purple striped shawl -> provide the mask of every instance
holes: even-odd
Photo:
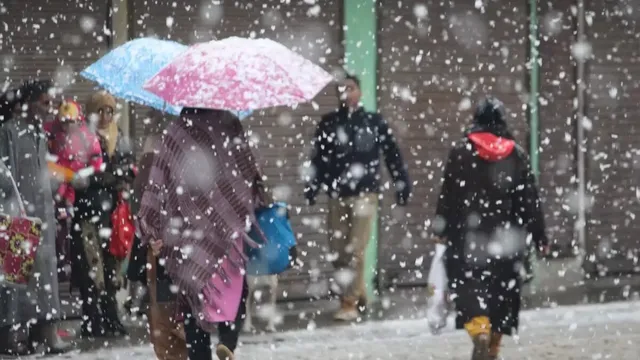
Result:
[[[230,261],[234,270],[244,272],[244,245],[257,246],[245,234],[252,224],[256,224],[255,208],[263,203],[255,183],[261,178],[261,172],[252,153],[239,120],[228,112],[213,110],[201,110],[185,115],[169,126],[163,138],[161,148],[155,156],[138,215],[138,227],[145,243],[152,239],[162,239],[164,243],[161,255],[165,260],[165,268],[182,296],[188,303],[202,328],[210,330],[214,324],[207,323],[202,315],[204,307],[215,307],[204,294],[213,291],[223,294],[226,289],[211,289],[210,280],[213,275],[220,276],[223,280],[228,277],[220,265],[222,261]],[[237,241],[240,236],[246,241]]]

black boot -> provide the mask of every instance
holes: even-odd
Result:
[[[102,322],[100,317],[97,318],[84,320],[81,326],[81,330],[80,334],[82,338],[97,338],[112,337],[112,335],[105,327]]]
[[[120,320],[119,316],[116,302],[113,296],[103,295],[101,298],[101,306],[103,313],[103,321],[106,331],[110,333],[112,336],[121,337],[127,336],[129,334],[127,330]]]
[[[80,335],[84,338],[97,338],[110,336],[106,330],[102,321],[102,317],[98,303],[98,298],[88,289],[81,289],[83,322],[81,328]]]
[[[129,333],[125,326],[121,323],[119,319],[115,319],[117,320],[107,320],[105,325],[105,329],[107,333],[111,336],[118,337],[124,337],[129,335]]]
[[[21,332],[17,330],[14,330],[10,327],[4,327],[0,329],[0,355],[19,356],[25,356],[31,354],[29,347],[25,343],[26,338],[21,338]]]
[[[57,330],[58,330],[57,324],[49,322],[50,323],[38,324],[31,329],[29,336],[29,342],[33,352],[39,352],[43,354],[61,354],[69,352],[73,349],[72,345],[62,340],[58,334]]]

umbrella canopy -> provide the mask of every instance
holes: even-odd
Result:
[[[99,60],[81,72],[82,76],[97,83],[106,90],[115,96],[125,100],[151,107],[175,115],[179,115],[182,108],[164,100],[143,88],[144,83],[179,55],[187,50],[187,46],[171,41],[148,38],[138,38],[130,41],[114,49]],[[242,110],[235,113],[241,120],[251,114],[252,110]]]
[[[106,90],[117,97],[176,115],[180,113],[181,107],[172,105],[154,94],[143,89],[143,84],[180,54],[187,50],[187,46],[171,41],[161,40],[153,38],[139,38],[128,42],[112,50],[96,62],[81,72],[82,76],[97,83]]]
[[[309,101],[332,80],[332,76],[320,67],[275,41],[264,39],[251,39],[233,37],[222,40],[198,44],[191,47],[176,58],[145,84],[144,88],[170,103],[180,106],[226,110],[259,109],[284,105],[290,106],[303,102]]]

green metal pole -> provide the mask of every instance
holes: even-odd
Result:
[[[345,66],[348,72],[355,74],[360,78],[363,95],[362,100],[365,108],[369,111],[377,111],[377,102],[376,98],[377,94],[377,21],[376,0],[343,0],[344,13]]]
[[[538,20],[537,0],[529,0],[529,6],[530,10],[529,19],[530,60],[529,72],[530,80],[529,118],[530,120],[530,153],[532,170],[537,179],[539,175],[539,109],[538,105],[539,91],[539,57]]]
[[[375,0],[343,0],[344,16],[345,64],[347,72],[359,76],[363,96],[362,101],[365,108],[369,111],[377,112],[377,36],[377,12]],[[374,286],[374,281],[377,272],[378,244],[378,222],[374,221],[371,236],[365,255],[365,280],[367,287],[367,296],[369,301],[375,301],[377,295]],[[378,214],[376,211],[376,219]]]

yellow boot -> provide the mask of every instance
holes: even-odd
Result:
[[[235,358],[233,352],[226,346],[222,344],[218,344],[216,348],[216,354],[219,360],[234,360]]]
[[[490,354],[491,336],[491,324],[489,318],[485,316],[478,317],[475,317],[470,321],[464,325],[465,328],[472,339],[474,345],[471,360],[491,360]]]

